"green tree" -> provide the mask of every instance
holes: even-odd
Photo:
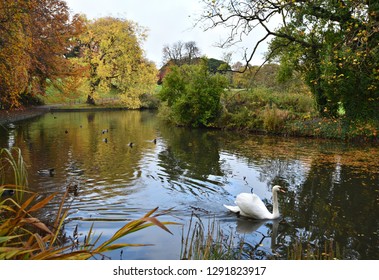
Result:
[[[226,62],[225,61],[212,58],[209,58],[208,61],[208,68],[212,73],[221,72],[226,72],[231,70],[231,69],[230,65]]]
[[[105,17],[88,23],[88,29],[80,38],[82,46],[82,60],[89,65],[89,85],[90,89],[87,102],[91,104],[95,104],[95,92],[100,89],[102,91],[108,91],[115,89],[122,94],[121,97],[125,104],[131,108],[139,108],[140,104],[139,97],[145,92],[151,90],[155,84],[156,76],[156,69],[154,64],[146,60],[141,45],[146,36],[146,31],[133,22],[127,20]]]
[[[234,43],[258,28],[264,31],[262,36],[257,38],[257,42],[250,53],[245,53],[246,65],[251,61],[261,44],[271,39],[270,48],[266,56],[267,60],[278,58],[284,68],[281,73],[283,77],[290,74],[292,70],[298,70],[304,75],[305,79],[316,99],[320,114],[335,116],[340,105],[344,107],[347,115],[353,118],[361,118],[366,119],[378,117],[379,102],[379,2],[373,1],[316,0],[312,1],[298,0],[277,0],[271,1],[259,0],[255,1],[245,0],[204,0],[207,7],[202,19],[211,22],[210,28],[222,25],[231,29],[230,36],[226,39],[226,43]],[[281,20],[279,27],[272,27],[271,19]]]
[[[203,59],[202,63],[195,65],[184,65],[180,67],[176,66],[172,67],[170,71],[164,79],[162,88],[160,95],[162,101],[167,101],[167,104],[170,109],[170,116],[177,124],[184,125],[195,127],[204,126],[211,126],[220,111],[220,96],[227,84],[227,79],[222,74],[212,74],[208,69],[208,63],[206,59]]]

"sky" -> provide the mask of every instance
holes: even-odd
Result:
[[[179,41],[186,42],[191,41],[195,41],[202,54],[210,58],[222,59],[225,53],[229,52],[233,52],[232,64],[238,61],[243,61],[243,48],[240,46],[233,49],[225,50],[216,46],[221,40],[225,38],[228,34],[227,30],[219,28],[205,31],[199,26],[195,26],[196,21],[202,13],[203,4],[198,0],[95,0],[65,0],[68,6],[73,13],[81,13],[86,15],[88,19],[93,19],[101,17],[110,16],[131,20],[148,29],[148,36],[143,46],[146,58],[153,61],[158,67],[162,67],[162,50],[165,45],[171,45]],[[253,65],[261,64],[263,60],[263,54],[265,47],[263,46],[258,52],[256,57],[252,62]],[[254,43],[247,38],[244,46],[250,46]]]

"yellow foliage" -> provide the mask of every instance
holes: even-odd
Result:
[[[129,108],[138,108],[140,105],[139,96],[152,89],[156,82],[156,69],[154,64],[146,60],[144,53],[140,45],[146,36],[146,31],[133,22],[126,20],[107,17],[98,19],[92,22],[88,23],[88,30],[80,38],[84,46],[82,61],[89,64],[91,96],[94,96],[96,91],[107,92],[113,89],[122,94],[121,99]]]

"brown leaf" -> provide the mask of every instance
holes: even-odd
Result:
[[[158,226],[164,230],[170,233],[171,235],[172,233],[164,224],[154,217],[145,217],[141,219],[141,220],[150,222],[156,225],[157,226]]]
[[[41,201],[33,205],[28,211],[28,212],[32,212],[40,209],[44,207],[47,203],[53,199],[56,194],[52,194]]]
[[[30,224],[34,226],[43,231],[47,232],[49,234],[53,234],[47,226],[38,219],[36,218],[23,218],[22,221],[23,222]]]

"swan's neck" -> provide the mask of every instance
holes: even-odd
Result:
[[[272,214],[273,218],[278,218],[280,215],[279,211],[278,198],[277,191],[273,191],[272,196],[273,194],[273,212]]]

